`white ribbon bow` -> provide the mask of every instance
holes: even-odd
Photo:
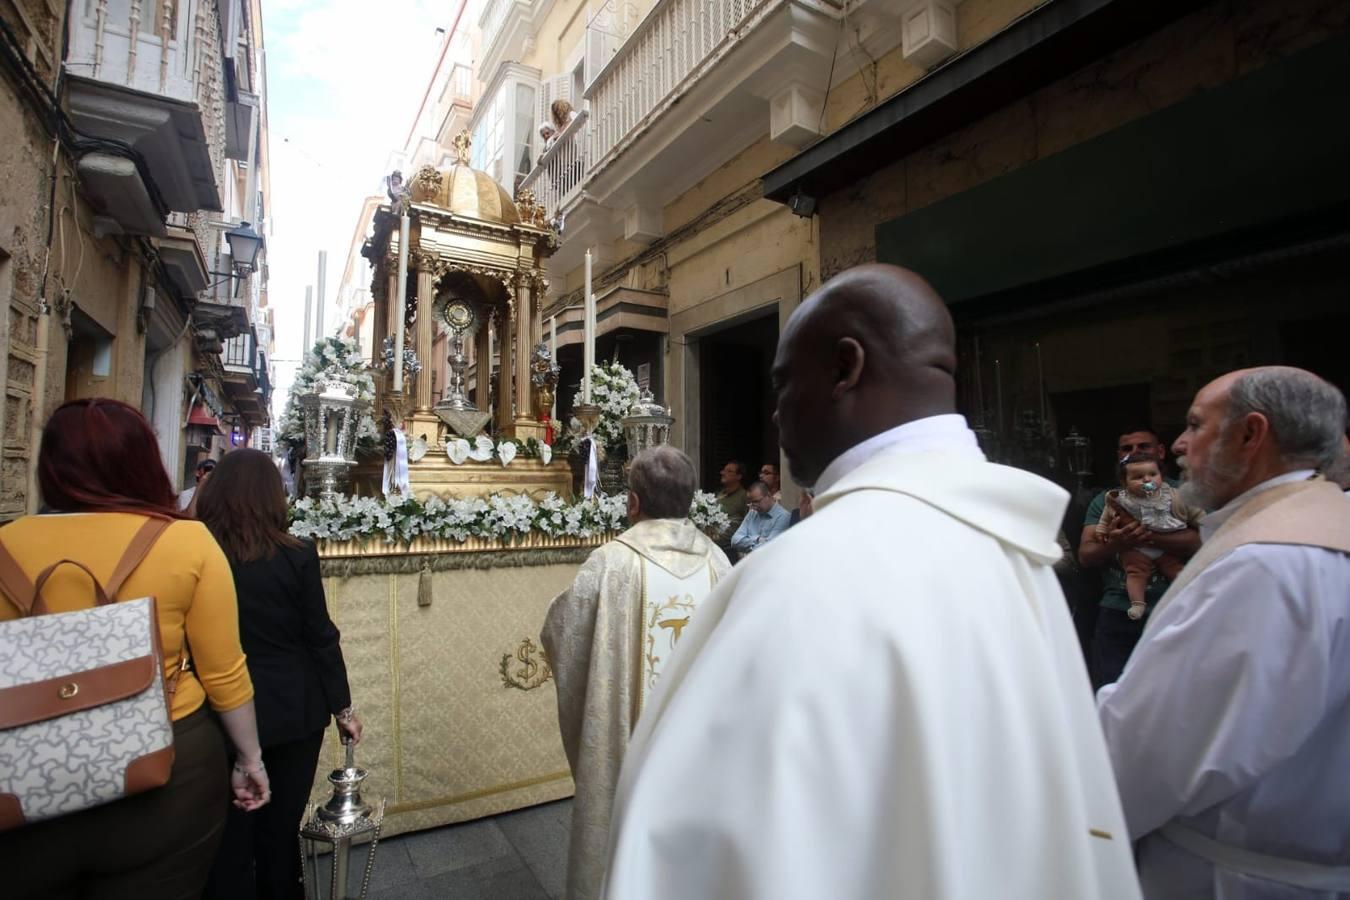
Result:
[[[406,435],[402,429],[394,429],[396,444],[394,458],[386,460],[384,468],[383,491],[386,498],[395,492],[405,495],[411,493],[409,477],[409,462]]]
[[[598,455],[596,439],[593,433],[589,435],[589,454],[585,471],[583,491],[585,499],[589,500],[595,494],[599,479],[598,466]]]

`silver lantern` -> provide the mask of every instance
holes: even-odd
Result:
[[[1092,457],[1092,444],[1090,439],[1080,434],[1076,427],[1071,427],[1069,433],[1060,443],[1061,452],[1069,473],[1074,475],[1081,479],[1089,477],[1093,474]]]
[[[355,387],[339,380],[317,382],[313,389],[297,398],[304,417],[306,444],[306,456],[302,463],[308,493],[312,496],[329,497],[343,493],[347,486],[350,469],[355,465],[355,449],[357,426],[361,412]]]
[[[383,798],[375,806],[361,799],[360,786],[369,773],[354,765],[354,744],[347,743],[345,767],[333,771],[327,778],[333,786],[333,796],[321,807],[308,807],[299,833],[301,857],[306,900],[362,900],[368,891],[385,808]],[[353,846],[365,844],[365,858],[361,870],[359,892],[348,894],[352,861]],[[329,866],[320,866],[320,857],[327,854]]]
[[[670,428],[674,420],[663,407],[656,403],[650,391],[644,390],[628,415],[622,419],[629,459],[633,459],[641,450],[668,443]]]

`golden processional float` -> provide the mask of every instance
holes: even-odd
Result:
[[[391,359],[402,361],[406,347],[424,367],[430,362],[437,328],[448,336],[450,374],[441,399],[434,404],[429,367],[408,385],[403,365],[393,365],[377,401],[394,422],[403,422],[408,439],[428,451],[409,462],[409,480],[415,496],[488,494],[504,490],[570,492],[570,470],[563,460],[522,459],[507,468],[471,458],[465,463],[435,450],[458,438],[472,445],[487,432],[498,442],[509,439],[518,446],[543,444],[548,434],[556,372],[543,339],[540,301],[547,286],[543,265],[557,247],[557,235],[545,220],[544,210],[525,194],[516,203],[494,179],[468,165],[469,137],[463,133],[454,140],[458,162],[443,172],[427,165],[414,174],[403,195],[375,212],[373,233],[362,253],[372,262],[376,346],[388,346]],[[488,409],[479,410],[470,399],[467,378],[470,351],[475,365],[473,396]],[[494,390],[491,375],[494,346],[501,361]],[[542,362],[545,378],[534,378],[531,361]]]
[[[460,540],[420,534],[409,543],[373,538],[319,541],[329,607],[341,633],[353,694],[366,727],[360,750],[368,776],[363,789],[386,801],[383,834],[390,835],[484,816],[570,796],[574,792],[559,734],[551,673],[537,640],[550,599],[569,586],[586,555],[611,535],[550,536],[533,529],[511,541],[476,537]],[[392,369],[377,378],[374,419],[403,425],[400,440],[408,444],[404,495],[447,503],[488,502],[493,494],[571,497],[572,473],[566,459],[550,459],[551,412],[558,371],[541,339],[540,301],[546,288],[544,265],[559,240],[540,207],[525,193],[514,201],[489,175],[469,166],[469,137],[463,133],[454,141],[458,162],[447,169],[421,168],[405,184],[391,182],[391,202],[379,208],[364,254],[374,265],[375,341]],[[349,478],[355,494],[378,494],[377,477],[337,451],[306,462],[305,481],[333,486]],[[436,403],[429,372],[438,329],[446,335],[450,373]],[[349,424],[355,416],[336,407],[306,418],[323,431],[326,414]],[[342,749],[331,733],[324,757],[341,769]],[[325,460],[348,467],[335,473],[325,471]],[[493,358],[500,360],[495,386],[491,374]],[[327,784],[312,797],[322,805]]]

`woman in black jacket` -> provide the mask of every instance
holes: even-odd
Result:
[[[338,630],[328,615],[315,546],[287,534],[287,503],[281,476],[268,454],[245,448],[227,453],[198,493],[197,512],[221,546],[231,565],[238,599],[241,641],[255,688],[256,713],[264,764],[271,780],[272,804],[254,812],[232,810],[206,896],[234,900],[289,900],[303,896],[297,834],[316,771],[321,744],[331,717],[335,717],[344,743],[358,741],[363,727],[352,706]]]

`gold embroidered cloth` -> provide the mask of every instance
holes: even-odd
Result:
[[[389,805],[382,834],[386,836],[458,822],[563,798],[573,793],[571,779],[558,735],[551,677],[536,637],[551,598],[571,583],[579,563],[558,561],[559,551],[509,550],[488,561],[492,568],[441,568],[447,559],[439,554],[406,560],[374,557],[341,561],[342,576],[333,574],[335,563],[328,561],[324,582],[330,613],[340,629],[353,697],[366,728],[357,752],[357,763],[371,772],[362,790],[369,799],[384,797]],[[329,728],[311,800],[322,804],[331,794],[327,773],[342,764],[342,748]],[[419,580],[430,579],[430,606],[418,606]]]

